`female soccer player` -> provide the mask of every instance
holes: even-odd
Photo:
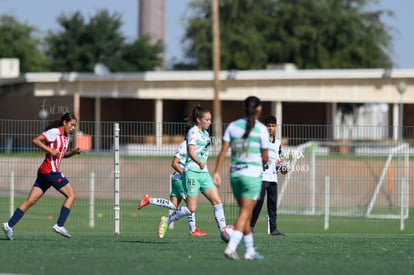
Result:
[[[186,198],[184,190],[182,176],[185,163],[187,156],[186,140],[178,145],[176,152],[171,164],[172,167],[175,171],[172,177],[171,186],[170,200],[162,198],[152,198],[146,193],[143,198],[138,205],[138,209],[141,209],[149,204],[170,209],[171,210],[175,210],[182,200],[185,200]],[[191,237],[198,237],[205,236],[207,232],[200,231],[198,227],[196,227],[195,217],[195,213],[190,213],[192,214],[187,215],[187,219]]]
[[[59,166],[62,159],[81,153],[81,149],[77,148],[72,151],[67,151],[69,143],[69,136],[75,129],[77,123],[77,119],[72,113],[67,113],[62,116],[61,120],[50,124],[43,133],[33,139],[32,143],[37,147],[45,151],[45,159],[39,168],[36,180],[28,197],[18,207],[8,222],[2,224],[2,228],[6,235],[7,239],[13,240],[13,232],[12,228],[16,225],[23,216],[25,212],[39,200],[48,189],[52,186],[66,197],[61,209],[59,217],[56,224],[52,228],[53,231],[67,238],[71,238],[71,234],[64,228],[64,224],[69,214],[76,196],[72,186],[59,170]]]
[[[211,114],[208,109],[197,105],[192,111],[188,121],[190,129],[186,137],[187,147],[187,156],[185,165],[183,170],[184,186],[184,190],[187,196],[187,205],[177,209],[167,217],[162,217],[158,230],[159,237],[163,238],[168,228],[168,224],[175,221],[196,211],[198,194],[199,189],[214,207],[214,216],[221,233],[226,226],[226,223],[222,203],[217,188],[220,185],[215,185],[210,175],[206,164],[209,152],[211,142],[208,131],[211,124]]]
[[[247,260],[260,260],[264,258],[262,255],[255,251],[253,237],[250,226],[252,211],[260,194],[261,189],[263,165],[268,162],[268,145],[269,135],[265,126],[257,120],[261,113],[262,109],[260,100],[257,97],[251,96],[244,100],[244,109],[247,117],[239,119],[230,123],[226,129],[223,138],[223,144],[216,163],[215,171],[213,176],[215,184],[220,185],[221,183],[220,170],[229,147],[231,147],[231,164],[230,177],[233,194],[239,205],[239,214],[234,229],[224,253],[225,257],[235,260],[240,259],[236,251],[237,247],[243,238],[245,250],[244,258]]]

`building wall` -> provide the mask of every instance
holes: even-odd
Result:
[[[22,96],[2,96],[0,102],[0,119],[16,119],[35,120],[42,119],[39,114],[44,109],[48,114],[46,118],[49,120],[60,119],[61,116],[68,111],[73,113],[73,97],[68,96],[52,97],[44,97]]]

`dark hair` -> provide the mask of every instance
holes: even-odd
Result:
[[[258,108],[261,104],[261,103],[260,99],[254,96],[250,96],[245,99],[243,104],[245,113],[247,117],[247,124],[245,132],[242,137],[244,139],[248,137],[251,131],[255,124],[255,118],[257,111],[257,106]]]
[[[191,114],[186,118],[189,128],[190,128],[197,124],[197,118],[201,119],[205,113],[210,112],[209,109],[206,108],[201,106],[202,105],[196,105],[192,110]]]
[[[265,126],[266,125],[271,124],[277,124],[277,120],[275,116],[271,115],[270,115],[266,117],[264,121]]]
[[[51,121],[45,129],[45,131],[49,130],[50,129],[59,127],[63,125],[65,120],[67,123],[68,121],[75,120],[77,121],[77,119],[75,115],[69,112],[67,112],[61,117],[60,121],[58,120]]]

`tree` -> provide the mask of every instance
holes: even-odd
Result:
[[[221,61],[221,68],[226,69],[264,69],[269,63],[293,63],[299,68],[307,69],[358,68],[391,67],[392,63],[390,56],[392,51],[392,38],[390,34],[390,28],[381,21],[382,15],[392,15],[391,11],[370,10],[378,0],[220,0]],[[200,69],[211,69],[212,58],[211,47],[212,42],[211,25],[211,1],[193,0],[190,5],[193,11],[188,19],[184,42],[187,57]]]
[[[155,45],[150,46],[150,38],[146,35],[141,36],[135,41],[133,43],[127,44],[121,49],[119,62],[117,65],[118,71],[142,71],[151,70],[158,67],[163,66],[161,57],[160,59],[160,55],[163,51],[162,41],[158,41]]]
[[[90,72],[94,70],[95,64],[100,63],[104,64],[112,71],[138,71],[153,70],[155,66],[162,63],[158,55],[163,51],[159,44],[154,45],[150,45],[149,40],[144,38],[137,39],[131,43],[127,43],[125,38],[120,31],[122,24],[121,16],[117,13],[110,14],[105,10],[100,10],[87,22],[79,11],[71,15],[60,15],[57,20],[62,28],[61,32],[49,32],[46,39],[48,47],[47,53],[52,62],[52,69],[55,71],[77,71]],[[154,62],[154,60],[159,60],[159,62]]]
[[[36,29],[33,27],[19,22],[11,16],[3,15],[0,18],[0,57],[7,58],[18,58],[20,61],[20,70],[22,73],[29,72],[49,71],[49,64],[47,58],[40,49],[41,44],[41,40],[35,36]]]

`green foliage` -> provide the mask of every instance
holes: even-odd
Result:
[[[87,22],[79,11],[70,15],[61,15],[57,20],[62,28],[60,32],[49,32],[46,39],[48,46],[47,52],[52,62],[52,69],[55,71],[69,71],[90,72],[94,70],[95,63],[103,63],[112,71],[139,71],[152,70],[161,63],[159,55],[162,51],[160,44],[150,45],[148,38],[141,38],[131,43],[127,43],[125,38],[122,34],[120,29],[122,25],[121,16],[117,13],[110,14],[105,10],[100,10]]]
[[[36,29],[25,24],[19,22],[11,16],[7,15],[2,15],[0,18],[0,57],[7,58],[20,58],[20,69],[22,73],[29,72],[35,72],[46,71],[50,68],[46,57],[40,49],[41,45],[40,39],[35,36]]]
[[[159,56],[163,51],[163,47],[161,42],[159,42],[154,45],[150,46],[150,41],[149,37],[144,35],[145,36],[140,36],[137,40],[130,44],[126,44],[121,50],[120,54],[120,58],[118,59],[117,70],[120,71],[142,71],[151,70],[162,65],[162,61]]]
[[[305,69],[360,68],[390,67],[392,63],[390,56],[392,48],[392,38],[390,34],[390,28],[380,20],[385,15],[392,15],[391,11],[376,10],[372,9],[377,0],[258,0],[221,0],[219,10],[220,15],[221,65],[222,69],[262,69],[271,63],[294,63],[299,68]],[[193,0],[191,4],[192,11],[188,20],[185,36],[186,53],[195,66],[201,69],[212,69],[212,29],[211,1]]]

